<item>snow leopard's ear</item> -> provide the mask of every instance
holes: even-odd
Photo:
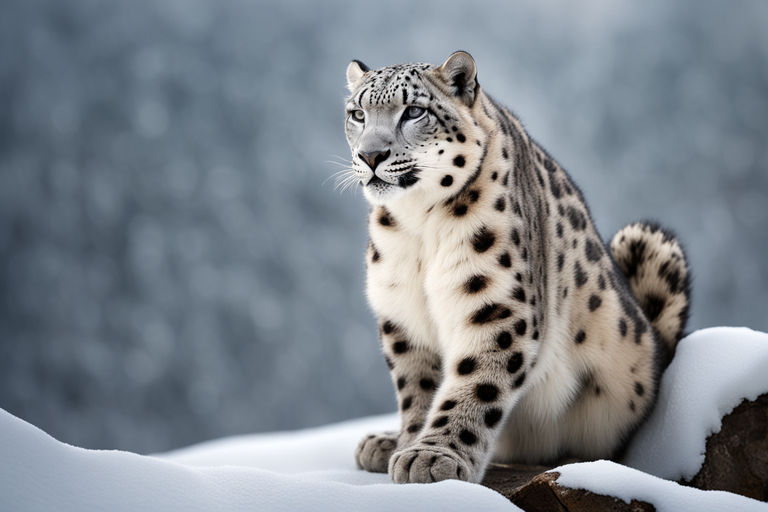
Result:
[[[474,60],[470,54],[464,51],[457,51],[452,54],[438,69],[443,79],[451,89],[452,94],[458,97],[468,106],[472,106],[475,99],[477,90],[476,69],[476,65]]]
[[[348,66],[346,71],[347,87],[350,92],[354,91],[364,75],[370,69],[365,64],[358,60],[352,60]]]

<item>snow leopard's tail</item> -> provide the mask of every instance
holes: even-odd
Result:
[[[652,222],[636,222],[623,228],[613,237],[610,246],[613,257],[619,268],[626,277],[638,303],[668,349],[673,354],[677,343],[683,335],[688,316],[690,301],[690,279],[688,263],[683,248],[673,233]]]

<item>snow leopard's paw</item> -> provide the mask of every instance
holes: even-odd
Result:
[[[427,483],[448,479],[469,480],[473,477],[471,468],[454,452],[445,447],[417,444],[411,447],[398,451],[392,455],[389,466],[389,475],[395,483]]]
[[[355,459],[358,467],[366,471],[375,472],[386,473],[388,469],[388,464],[391,456],[397,446],[398,436],[396,432],[386,432],[378,434],[371,434],[363,438],[359,443],[355,452]]]

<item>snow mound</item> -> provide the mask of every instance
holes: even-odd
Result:
[[[572,489],[583,489],[597,494],[616,497],[629,504],[633,499],[652,504],[658,512],[678,512],[688,510],[694,510],[698,512],[721,512],[727,510],[743,512],[768,512],[768,504],[738,495],[721,491],[705,491],[677,484],[610,461],[601,460],[593,462],[579,463],[562,466],[551,471],[561,473],[556,481],[559,485]]]
[[[358,440],[366,433],[396,429],[398,416],[391,414],[296,432],[234,437],[209,442],[157,456],[143,456],[127,452],[86,450],[61,443],[40,430],[0,409],[0,510],[118,511],[217,510],[237,511],[352,510],[520,510],[501,495],[483,486],[453,480],[427,485],[394,485],[387,475],[362,472],[354,466],[353,453]],[[559,484],[631,501],[637,499],[654,504],[658,510],[768,510],[768,505],[733,494],[687,488],[668,480],[693,477],[704,460],[706,437],[721,428],[721,418],[746,398],[751,400],[768,391],[768,335],[741,328],[714,328],[695,332],[680,342],[676,355],[662,381],[658,405],[629,448],[626,463],[632,468],[606,461],[560,466]]]
[[[663,377],[656,408],[637,433],[630,446],[623,462],[629,466],[662,478],[676,481],[682,478],[689,480],[695,476],[704,462],[707,437],[721,429],[721,418],[729,413],[745,399],[753,400],[763,393],[768,393],[768,334],[744,328],[719,327],[699,330],[680,341],[673,359]]]
[[[354,435],[355,439],[378,423],[392,424],[390,419],[355,422],[343,425],[337,434],[332,428],[297,436],[296,446],[292,446],[291,435],[263,436],[264,446],[258,447],[256,442],[245,442],[244,451],[263,458],[264,465],[279,466],[278,455],[282,446],[286,469],[295,473],[291,475],[250,467],[234,466],[194,467],[159,458],[118,451],[101,451],[81,449],[57,441],[31,425],[0,409],[0,510],[17,512],[45,510],[70,511],[209,511],[213,510],[232,511],[364,510],[369,511],[410,509],[515,511],[520,510],[499,494],[482,486],[452,480],[430,485],[397,485],[389,483],[387,475],[372,475],[351,469],[321,471],[320,456],[314,466],[316,471],[304,474],[294,472],[304,463],[313,459],[315,455],[293,458],[296,453],[307,451],[311,440],[326,437],[327,445],[311,447],[316,454],[331,452],[336,448],[343,448],[327,464],[328,468],[337,467],[337,459],[353,457],[345,436]],[[238,452],[235,439],[214,445],[219,455]],[[204,446],[171,458],[202,457],[206,450]],[[344,438],[343,447],[333,443]],[[250,466],[256,465],[259,459],[252,459]],[[276,441],[278,448],[267,446]]]

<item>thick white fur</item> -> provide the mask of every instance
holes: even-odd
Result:
[[[466,91],[456,93],[438,70],[414,65],[421,73],[421,86],[449,112],[467,143],[439,141],[417,147],[392,145],[392,152],[413,158],[422,174],[416,186],[384,192],[364,189],[372,208],[368,223],[372,247],[368,254],[367,297],[379,319],[394,321],[406,334],[411,347],[440,355],[443,376],[417,438],[401,444],[390,462],[390,473],[396,481],[428,481],[447,477],[434,468],[459,461],[458,478],[480,481],[490,460],[543,463],[565,456],[585,458],[610,457],[653,404],[659,372],[656,341],[636,303],[627,306],[627,290],[604,248],[599,261],[585,260],[585,240],[600,241],[582,198],[563,170],[546,157],[510,113],[494,104],[480,88],[472,90],[478,96],[468,103]],[[365,108],[366,126],[348,124],[348,138],[354,155],[378,136],[384,145],[392,140],[393,121],[406,105],[397,105],[398,92],[365,101],[365,88],[377,84],[354,62],[348,72],[352,92],[347,109]],[[545,181],[530,180],[550,215],[539,212],[512,215],[512,202],[520,200],[523,208],[531,208],[511,183],[503,183],[502,177],[511,167],[515,154],[502,156],[510,150],[529,152],[530,176],[550,174],[570,192],[555,197]],[[422,444],[424,440],[441,440],[430,424],[444,414],[439,406],[447,400],[466,401],[463,408],[457,407],[448,427],[472,425],[480,441],[457,452]],[[529,319],[525,335],[516,336],[512,350],[524,353],[524,384],[514,388],[500,358],[504,352],[493,348],[494,336],[520,318]],[[515,275],[529,268],[520,253],[527,246],[533,260],[535,247],[544,247],[545,270],[527,285],[528,297],[538,289],[544,290],[544,304],[512,302],[509,293],[519,284]],[[498,403],[504,410],[503,428],[481,429],[475,416],[488,408],[472,402],[471,386],[488,381],[502,390]],[[513,317],[476,325],[467,319],[485,305],[512,303]],[[474,179],[471,186],[480,196],[460,219],[451,213],[451,202],[466,181]],[[511,242],[508,234],[515,228],[525,233],[527,219],[540,215],[545,224],[520,245]],[[497,234],[492,250],[478,253],[468,241],[483,227]],[[486,363],[481,375],[460,376],[456,371],[457,363],[470,356]],[[572,229],[563,210],[571,205],[586,214],[586,229]],[[466,293],[467,279],[477,275],[486,276],[491,284],[480,293]],[[503,115],[521,136],[516,140],[504,134],[498,115]],[[355,158],[355,174],[365,182],[374,172]],[[588,275],[587,284],[576,286],[573,277],[578,263]],[[510,253],[512,268],[500,266],[498,256],[503,249]],[[428,451],[436,466],[430,470],[418,455]],[[445,174],[453,175],[456,185],[447,188],[439,183]],[[591,296],[602,298],[598,309],[587,308]],[[544,307],[541,325],[532,326],[529,322]],[[467,161],[459,170],[452,161],[458,153]],[[407,75],[407,65],[391,72],[396,78]],[[640,329],[636,332],[627,311],[633,311]],[[389,181],[385,162],[377,172]],[[504,197],[503,215],[493,204]],[[419,371],[411,367],[401,371],[396,363],[392,373]],[[392,219],[388,226],[379,222],[382,215]],[[581,330],[583,342],[573,342]],[[381,259],[372,260],[373,250]]]

